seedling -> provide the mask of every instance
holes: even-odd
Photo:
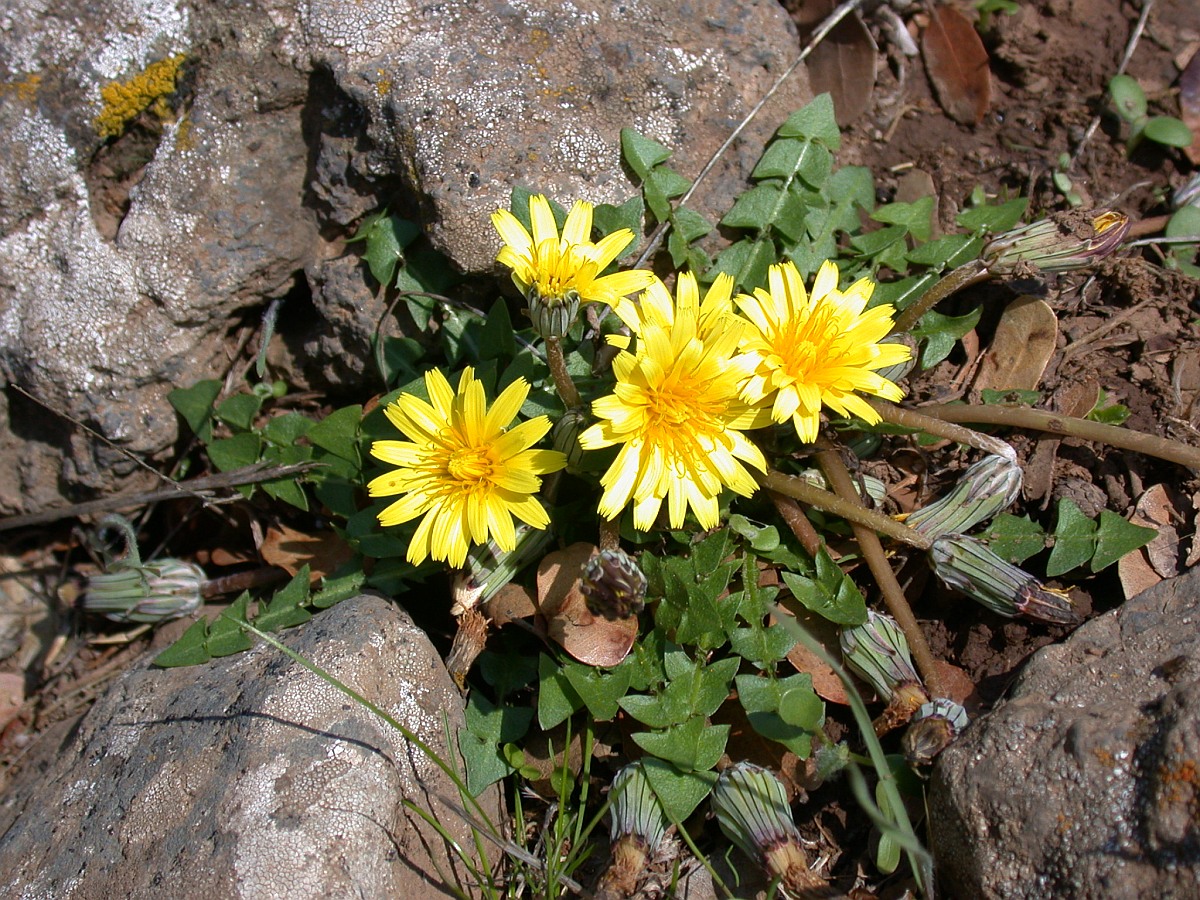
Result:
[[[1144,91],[1135,79],[1126,75],[1116,75],[1109,81],[1109,88],[1118,116],[1130,125],[1130,133],[1126,143],[1127,155],[1131,154],[1144,138],[1164,146],[1180,148],[1190,146],[1193,140],[1192,132],[1181,120],[1168,116],[1149,116],[1147,109],[1147,101]]]

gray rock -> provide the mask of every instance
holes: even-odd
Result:
[[[938,759],[930,792],[930,829],[940,876],[950,896],[1024,898],[1200,897],[1200,629],[1200,567],[1129,599],[1122,607],[1088,622],[1061,644],[1043,648],[1032,657],[1004,702],[976,723]]]
[[[8,145],[0,160],[0,374],[51,408],[95,430],[114,447],[10,394],[0,450],[0,513],[42,507],[61,494],[112,489],[121,478],[148,477],[126,454],[152,458],[175,441],[177,424],[165,394],[226,372],[229,334],[240,317],[252,321],[270,299],[289,297],[279,318],[280,341],[292,343],[272,356],[303,367],[272,373],[300,387],[361,387],[368,343],[388,308],[346,238],[362,214],[385,207],[421,223],[434,247],[469,274],[489,271],[500,242],[487,219],[517,184],[548,192],[560,203],[622,201],[634,194],[620,163],[619,130],[631,126],[673,148],[675,168],[692,177],[797,53],[796,33],[786,12],[773,0],[523,1],[437,4],[380,0],[307,3],[127,0],[98,5],[79,0],[54,5],[18,0],[0,14],[0,125]],[[125,136],[105,142],[96,131],[102,90],[178,53],[186,55],[175,118],[144,114]],[[727,210],[774,128],[810,97],[802,70],[789,80],[713,171],[691,205],[715,219]]]
[[[0,896],[79,898],[190,896],[225,898],[425,897],[451,895],[440,873],[464,873],[442,839],[403,803],[409,801],[430,812],[468,853],[474,844],[457,808],[464,805],[452,783],[423,753],[382,721],[273,648],[261,644],[253,650],[194,668],[159,671],[145,662],[124,673],[68,738],[61,736],[6,789],[0,811]],[[362,596],[345,601],[300,628],[284,632],[284,642],[372,700],[448,759],[444,733],[463,727],[463,703],[434,649],[405,613],[378,597]],[[499,795],[493,789],[480,798],[489,816],[498,821]]]

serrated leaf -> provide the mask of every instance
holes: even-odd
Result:
[[[686,207],[679,207],[675,212],[672,218],[674,230],[690,243],[710,233],[713,227],[711,223],[702,215]]]
[[[620,134],[622,156],[639,178],[644,181],[654,167],[670,158],[672,152],[660,143],[630,128],[622,128]]]
[[[249,592],[243,592],[227,609],[210,624],[206,647],[211,656],[219,658],[250,649],[252,641],[249,635],[240,627],[239,622],[246,622],[247,607],[250,599]]]
[[[620,708],[619,703],[620,699],[625,696],[629,688],[633,672],[630,667],[618,667],[608,674],[596,668],[575,663],[567,663],[563,670],[569,683],[587,707],[593,718],[598,721],[609,721],[613,719]]]
[[[219,471],[230,471],[254,464],[259,461],[262,444],[261,436],[252,432],[247,432],[228,438],[212,442],[208,447],[209,458]]]
[[[207,648],[208,624],[205,620],[201,619],[195,622],[170,646],[154,659],[154,665],[166,668],[196,665],[209,661],[212,657]]]
[[[772,216],[779,203],[783,189],[781,185],[775,182],[767,182],[756,186],[743,193],[738,197],[730,211],[722,217],[720,224],[729,227],[735,227],[758,231],[763,230]]]
[[[643,198],[638,194],[620,205],[598,204],[593,211],[593,225],[601,234],[608,235],[623,229],[627,229],[633,232],[635,236],[642,233],[645,205]],[[624,255],[636,253],[638,240],[633,240]]]
[[[360,424],[362,420],[362,406],[357,404],[335,410],[311,428],[306,436],[310,443],[340,458],[353,463],[356,467],[361,465],[358,446]]]
[[[978,324],[982,311],[982,307],[978,307],[969,313],[957,317],[944,315],[932,310],[924,314],[916,327],[911,331],[913,338],[926,341],[921,353],[921,368],[927,369],[936,365],[947,357],[957,342]]]
[[[1068,498],[1063,498],[1058,505],[1053,538],[1053,548],[1049,557],[1046,570],[1049,577],[1055,577],[1085,564],[1095,555],[1097,524],[1085,516],[1076,504]]]
[[[1020,564],[1046,547],[1046,535],[1040,526],[1027,517],[1020,517],[1007,513],[1001,513],[993,519],[989,529],[980,536],[996,554],[1014,564]]]
[[[735,282],[735,288],[750,291],[765,284],[769,267],[775,261],[773,249],[769,242],[761,240],[744,239],[733,244],[718,255],[713,266],[706,274],[706,280],[714,280],[717,274],[724,272],[732,276]]]
[[[1099,516],[1095,553],[1090,562],[1091,572],[1098,572],[1130,553],[1151,542],[1157,535],[1157,529],[1133,524],[1112,511],[1102,510]]]
[[[291,412],[270,418],[262,429],[263,436],[272,443],[282,447],[289,447],[295,445],[315,425],[314,421],[301,413]]]
[[[777,135],[781,137],[797,137],[820,141],[831,150],[835,151],[840,148],[840,133],[835,116],[833,100],[829,93],[821,93],[802,109],[792,113],[778,130]]]
[[[784,679],[773,679],[755,675],[739,675],[736,679],[739,700],[746,712],[748,720],[757,733],[770,740],[778,742],[803,759],[810,754],[812,736],[822,725],[824,717],[824,704],[813,692],[811,674],[801,673]],[[781,706],[787,706],[789,721],[781,714]]]
[[[865,622],[867,617],[865,601],[861,593],[829,555],[823,545],[814,560],[815,566],[814,577],[810,578],[786,571],[780,573],[785,583],[802,605],[832,622],[844,625],[856,625]]]
[[[871,214],[872,219],[885,224],[902,225],[919,241],[929,241],[932,232],[933,196],[925,196],[911,203],[894,202],[880,207]]]
[[[643,191],[647,205],[659,222],[668,220],[672,213],[670,200],[685,193],[691,185],[690,181],[666,166],[661,166],[652,170],[643,183]]]
[[[166,398],[201,442],[208,443],[212,436],[212,426],[213,404],[221,392],[222,383],[217,380],[202,380],[191,387],[172,390]]]
[[[366,247],[364,255],[373,278],[381,285],[390,285],[397,269],[403,258],[403,250],[419,236],[420,230],[417,225],[394,215],[384,215],[375,219],[365,231]]]
[[[254,419],[262,405],[263,399],[258,394],[244,393],[228,397],[215,408],[214,414],[216,418],[236,428],[243,430],[250,430],[253,425]]]
[[[254,623],[260,630],[269,632],[301,624],[309,620],[312,616],[304,607],[310,598],[310,566],[306,563],[286,585],[275,593],[264,611],[255,618]]]
[[[1022,197],[996,205],[987,205],[970,208],[960,213],[955,222],[961,227],[975,233],[997,233],[1011,229],[1020,221],[1028,206],[1029,199]]]
[[[678,823],[684,822],[709,795],[718,775],[712,771],[694,772],[682,772],[666,761],[648,757],[642,760],[643,770],[647,779],[671,821]]]
[[[724,750],[730,729],[730,725],[709,725],[704,718],[698,716],[660,732],[639,732],[632,735],[634,742],[646,752],[673,765],[682,771],[704,771],[712,768],[719,760]]]

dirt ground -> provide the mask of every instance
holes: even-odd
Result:
[[[1196,171],[1186,154],[1146,142],[1127,158],[1122,127],[1109,108],[1104,87],[1117,69],[1141,8],[1120,0],[1019,0],[1016,14],[995,13],[984,37],[991,78],[991,98],[979,124],[960,124],[945,114],[920,56],[907,57],[872,17],[867,18],[878,47],[876,80],[859,116],[846,128],[838,164],[867,166],[875,173],[882,200],[903,199],[928,184],[936,190],[939,225],[948,232],[966,198],[980,186],[989,196],[1028,196],[1034,211],[1065,210],[1067,201],[1053,179],[1063,153],[1079,155],[1065,173],[1085,206],[1114,206],[1141,223],[1167,213],[1166,199]],[[1153,244],[1122,252],[1094,273],[1062,276],[1052,283],[988,286],[965,291],[939,307],[939,312],[960,315],[983,303],[983,319],[947,360],[911,380],[908,401],[914,404],[975,396],[997,369],[987,360],[1018,296],[1030,292],[1046,302],[1058,318],[1043,368],[1025,361],[1016,373],[1050,398],[1050,408],[1079,415],[1089,411],[1100,389],[1131,412],[1126,426],[1200,446],[1200,282],[1163,267],[1162,249]],[[1183,467],[1103,446],[1018,433],[1011,437],[1026,472],[1026,493],[1011,511],[1048,524],[1056,499],[1068,495],[1090,516],[1105,508],[1127,517],[1137,512],[1162,526],[1163,537],[1133,563],[1061,584],[1088,616],[1112,609],[1137,588],[1193,564],[1200,479]],[[930,578],[922,559],[913,559],[902,568],[902,578],[936,654],[961,670],[974,687],[968,708],[980,714],[999,698],[1029,653],[1070,633],[1068,628],[1005,621],[951,595]],[[82,708],[145,644],[106,647],[72,642],[51,678],[0,733],[0,756],[4,768],[19,760],[32,735]],[[1194,0],[1157,0],[1126,70],[1145,88],[1153,111],[1177,116],[1180,70],[1200,48],[1200,18]],[[800,826],[841,884],[856,872],[873,873],[868,825],[841,784],[813,791]],[[883,470],[901,507],[938,495],[967,461],[949,443],[894,453]],[[850,717],[830,706],[833,737],[850,733]],[[895,896],[904,883],[883,884],[881,896]],[[795,17],[802,25],[813,19],[812,7]],[[1100,125],[1079,149],[1095,117]]]

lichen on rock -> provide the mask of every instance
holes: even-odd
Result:
[[[149,110],[161,119],[169,118],[173,113],[168,99],[175,91],[181,68],[186,59],[185,54],[178,54],[149,64],[144,70],[124,81],[113,81],[101,88],[102,109],[94,119],[95,128],[100,137],[105,139],[121,135],[131,121],[144,111]]]

